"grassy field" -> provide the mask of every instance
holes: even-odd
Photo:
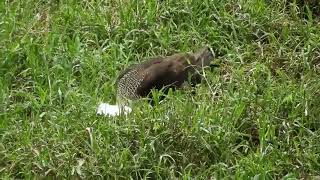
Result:
[[[29,179],[44,177],[97,179],[102,178],[112,179],[171,178],[187,179],[191,178],[270,179],[311,178],[320,175],[320,25],[316,9],[289,1],[281,0],[268,1],[260,0],[185,0],[181,1],[167,0],[141,0],[77,1],[7,0],[0,2],[0,147],[0,177]],[[95,115],[97,106],[100,102],[115,103],[115,82],[118,73],[130,64],[142,61],[148,57],[196,50],[207,43],[215,49],[218,68],[206,71],[206,81],[197,87],[195,96],[188,91],[170,92],[167,98],[151,108],[146,102],[137,103],[131,115],[110,118]],[[159,93],[154,93],[155,100]]]

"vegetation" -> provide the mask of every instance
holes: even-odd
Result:
[[[175,1],[171,0],[115,0],[77,1],[7,0],[0,2],[1,15],[0,20],[0,172],[1,178],[15,178],[32,179],[36,177],[106,179],[177,178],[181,179],[196,178],[202,179],[217,178],[246,179],[250,178],[267,179],[310,178],[320,175],[320,37],[319,8],[312,8],[306,3],[282,0],[198,0]],[[196,94],[185,91],[170,92],[167,98],[151,107],[143,100],[135,105],[131,115],[116,117],[96,116],[96,108],[99,102],[115,103],[115,81],[119,71],[131,64],[142,61],[148,57],[196,50],[205,44],[212,46],[216,53],[216,63],[219,67],[206,71],[204,83],[196,87]],[[155,100],[161,92],[153,92]]]

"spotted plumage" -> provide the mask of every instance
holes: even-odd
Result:
[[[171,56],[163,57],[158,57],[152,58],[146,61],[139,64],[133,65],[129,67],[124,71],[120,74],[117,80],[117,98],[122,99],[135,100],[139,98],[148,96],[152,89],[157,89],[159,90],[165,88],[179,88],[184,82],[188,81],[189,74],[191,78],[193,84],[197,84],[201,80],[201,76],[199,73],[203,68],[209,65],[214,56],[214,54],[209,47],[205,47],[194,53],[185,53],[175,54]]]

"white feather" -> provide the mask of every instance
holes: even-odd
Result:
[[[102,103],[98,106],[97,110],[97,114],[99,115],[110,116],[117,116],[121,114],[122,112],[125,115],[130,113],[133,110],[130,107],[126,106],[123,107],[121,112],[121,109],[119,105],[111,105],[107,103]]]

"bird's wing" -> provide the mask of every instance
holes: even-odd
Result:
[[[148,59],[144,62],[140,64],[142,67],[146,69],[147,68],[151,66],[152,65],[160,63],[165,59],[166,59],[166,57],[156,56],[158,57],[153,57]]]
[[[124,70],[120,72],[119,76],[117,78],[116,85],[120,79],[127,73],[136,68],[143,69],[141,70],[148,68],[150,65],[160,63],[164,58],[165,57],[160,57],[160,56],[158,57],[153,57],[144,62],[140,64],[133,64],[129,66],[129,67]]]
[[[137,93],[142,96],[144,96],[148,95],[148,94],[152,88],[160,89],[165,85],[167,84],[168,78],[170,78],[171,75],[169,74],[172,74],[170,67],[170,62],[166,61],[162,61],[160,62],[154,63],[148,67],[149,68],[144,69],[143,74],[144,77],[138,89],[137,88]]]

